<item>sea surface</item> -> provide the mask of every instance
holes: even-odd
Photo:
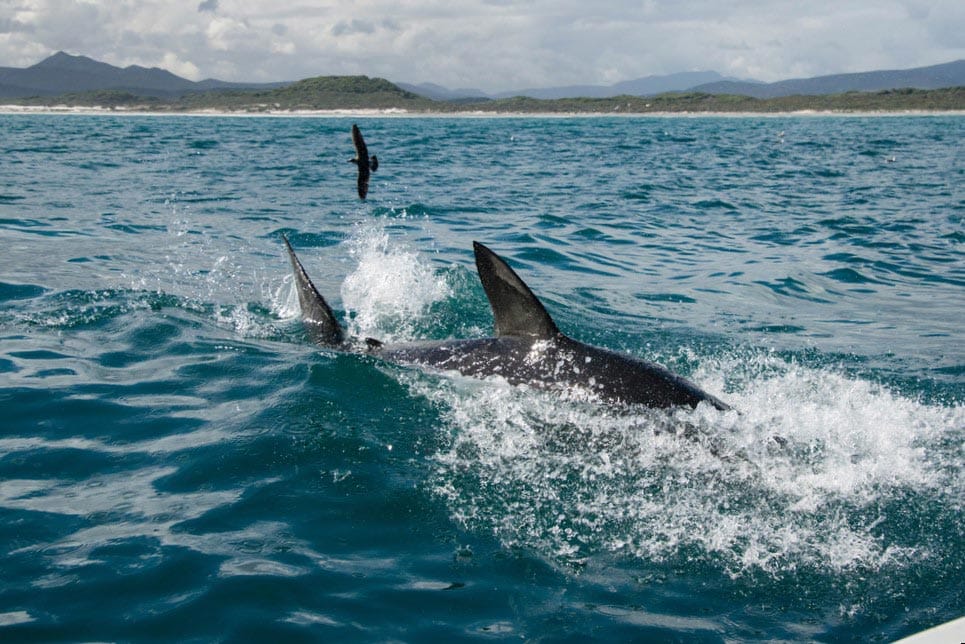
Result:
[[[356,197],[350,117],[261,117],[5,114],[0,123],[0,641],[448,641],[886,642],[965,614],[965,116],[358,118],[379,165],[364,203]],[[488,244],[520,273],[568,336],[663,364],[732,405],[738,411],[620,409],[567,395],[406,368],[313,347],[302,328],[281,235],[287,234],[319,288],[354,335],[389,341],[489,336],[493,319],[473,265],[472,240]],[[657,428],[698,425],[708,441]]]

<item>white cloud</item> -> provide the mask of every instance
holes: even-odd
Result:
[[[209,21],[205,32],[208,44],[214,51],[231,51],[237,49],[243,49],[246,45],[249,37],[250,29],[245,23],[228,17],[214,17]]]
[[[199,79],[202,75],[197,66],[190,62],[181,60],[176,54],[170,52],[165,54],[161,62],[157,66],[167,70],[175,74],[186,78]]]
[[[217,77],[227,80],[291,80],[321,74],[363,73],[401,81],[431,81],[450,86],[496,90],[567,84],[603,84],[654,74],[713,69],[729,75],[767,80],[884,68],[905,68],[965,58],[965,4],[957,0],[813,0],[808,3],[756,0],[715,1],[631,0],[466,0],[457,4],[446,0],[359,0],[355,2],[251,0],[193,0],[189,2],[147,0],[0,0],[13,6],[0,12],[0,65],[27,66],[60,49],[117,64],[158,65],[190,78]]]

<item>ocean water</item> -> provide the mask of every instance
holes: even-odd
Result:
[[[0,641],[38,641],[888,641],[965,614],[965,119],[960,116],[668,118],[365,118],[358,121],[380,163],[365,203],[356,199],[348,119],[8,114],[0,123]],[[287,233],[317,285],[353,333],[389,340],[488,336],[492,318],[472,262],[472,240],[484,242],[513,264],[569,336],[664,364],[734,406],[740,412],[619,410],[505,384],[414,370],[312,347],[301,328],[281,234]],[[668,423],[698,423],[714,446],[653,429]]]

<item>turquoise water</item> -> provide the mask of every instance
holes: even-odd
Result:
[[[961,116],[706,118],[368,118],[358,121],[379,164],[366,203],[356,198],[349,119],[30,115],[0,115],[0,628],[2,641],[387,641],[886,641],[965,614],[965,331],[965,120]],[[619,412],[505,384],[422,372],[312,348],[301,328],[280,234],[288,234],[318,286],[354,333],[390,340],[487,336],[492,319],[473,267],[471,241],[481,240],[510,262],[544,302],[562,330],[578,339],[663,363],[741,411],[677,411],[673,415],[713,433],[717,449],[652,428],[667,418],[645,411]]]

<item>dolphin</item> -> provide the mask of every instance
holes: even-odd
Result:
[[[484,245],[473,241],[477,271],[493,312],[496,331],[494,337],[404,343],[388,345],[376,339],[366,337],[364,351],[389,362],[443,371],[454,371],[466,376],[482,378],[498,375],[513,385],[523,384],[545,390],[567,391],[580,390],[587,392],[593,400],[624,405],[641,405],[652,408],[695,407],[704,402],[721,411],[730,410],[729,405],[661,366],[635,357],[582,343],[562,333],[539,300],[507,263]],[[352,343],[304,269],[287,238],[282,235],[294,274],[303,323],[309,336],[316,344],[338,350],[354,350],[360,343]]]
[[[357,187],[359,198],[364,200],[367,196],[370,173],[378,170],[378,160],[375,155],[369,156],[366,144],[357,124],[353,124],[351,133],[353,142],[356,152],[356,156],[348,161],[357,165],[358,172]]]

